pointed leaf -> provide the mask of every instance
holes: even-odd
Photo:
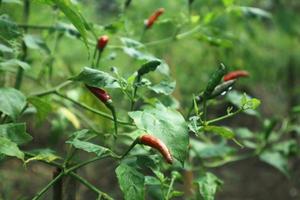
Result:
[[[105,72],[94,69],[88,67],[84,67],[84,68],[80,73],[80,74],[75,77],[71,78],[72,80],[76,81],[80,81],[90,86],[101,88],[119,88],[120,86],[115,78],[113,77],[109,74]]]
[[[19,91],[13,88],[0,88],[0,111],[1,111],[9,116],[15,121],[26,104],[26,99],[24,95]]]
[[[99,157],[104,157],[110,154],[111,153],[110,150],[104,147],[88,142],[79,140],[75,138],[75,139],[67,141],[65,142],[69,144],[70,144],[76,148],[90,153],[94,153]]]
[[[186,158],[187,151],[189,142],[188,131],[188,127],[183,117],[180,113],[173,109],[167,108],[162,105],[157,105],[157,108],[149,108],[143,111],[130,112],[129,115],[134,121],[138,128],[144,130],[149,134],[151,134],[157,137],[163,141],[170,150],[173,157],[174,157],[182,163],[183,163]]]
[[[0,136],[8,138],[8,139],[17,144],[23,144],[28,142],[32,140],[32,136],[27,133],[26,132],[26,124],[24,123],[7,123],[9,124],[4,124],[0,125]]]
[[[139,172],[135,169],[126,164],[122,164],[117,167],[116,172],[119,183],[121,189],[124,194],[124,199],[127,200],[140,199],[144,199],[144,184],[145,180],[144,175]]]
[[[223,137],[227,139],[232,139],[234,137],[234,133],[230,129],[226,127],[216,126],[205,126],[204,129],[206,131],[216,133]]]
[[[161,81],[160,83],[152,86],[149,86],[150,89],[157,93],[161,93],[166,95],[170,95],[174,90],[176,85],[176,81],[171,81],[173,82],[167,81]]]
[[[280,171],[285,175],[288,177],[289,177],[288,161],[287,157],[285,157],[281,154],[279,152],[271,151],[265,151],[259,156],[260,160],[261,160],[269,164],[274,167]]]
[[[204,177],[201,177],[197,182],[199,186],[199,191],[201,195],[204,200],[213,200],[215,199],[215,195],[219,186],[222,184],[222,181],[217,178],[214,174],[207,172]]]
[[[24,160],[24,153],[18,148],[17,144],[8,139],[8,138],[0,136],[0,154],[5,154],[3,155],[9,156],[16,157],[22,160]]]

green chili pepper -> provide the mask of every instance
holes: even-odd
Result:
[[[221,63],[220,67],[212,74],[209,80],[206,88],[203,94],[203,97],[206,99],[210,96],[215,88],[220,82],[222,78],[225,74],[226,73],[226,69],[225,65],[224,65]]]

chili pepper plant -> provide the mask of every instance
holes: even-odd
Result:
[[[77,187],[83,186],[92,191],[95,199],[123,199],[130,200],[153,199],[199,199],[212,200],[220,189],[227,184],[214,174],[212,168],[221,167],[225,164],[253,157],[257,157],[277,168],[289,177],[288,166],[279,165],[270,158],[292,155],[298,151],[294,140],[289,140],[284,143],[287,148],[283,149],[281,136],[275,137],[274,130],[282,122],[278,119],[265,119],[260,133],[255,134],[245,127],[231,127],[226,123],[228,119],[239,120],[239,115],[247,114],[262,119],[257,109],[261,102],[240,90],[241,76],[251,80],[252,75],[243,69],[238,71],[229,63],[218,61],[214,67],[206,71],[207,82],[191,93],[182,97],[188,104],[179,102],[172,93],[176,88],[176,80],[169,71],[169,61],[147,52],[148,45],[159,45],[162,49],[167,48],[168,42],[184,41],[200,30],[203,24],[195,25],[188,20],[180,23],[173,34],[162,40],[158,38],[151,41],[145,36],[155,33],[155,26],[163,26],[164,15],[172,11],[162,8],[148,11],[147,15],[137,23],[141,32],[126,35],[118,34],[126,29],[126,12],[132,9],[132,2],[127,0],[121,7],[115,23],[125,24],[119,33],[112,31],[114,24],[99,27],[96,22],[87,21],[73,1],[65,0],[33,1],[2,1],[3,13],[0,17],[0,77],[0,163],[9,162],[13,159],[19,159],[25,171],[36,165],[49,165],[48,172],[52,177],[47,184],[38,186],[33,196],[24,193],[24,199],[44,199],[52,193],[53,199],[75,199],[78,189],[68,190],[63,189],[69,184],[66,180],[71,177],[77,183]],[[65,40],[78,41],[85,48],[79,53],[86,56],[85,64],[78,69],[62,65],[58,62],[56,53],[59,46]],[[104,160],[108,160],[115,174],[104,174],[101,167],[92,172],[94,179],[116,179],[118,183],[114,185],[114,190],[106,191],[86,178],[82,172],[85,168],[94,163],[104,166]],[[31,10],[36,4],[52,9],[52,15],[57,21],[53,24],[35,24],[30,20]],[[116,51],[128,60],[119,66],[113,66],[108,58]],[[50,143],[39,143],[41,135],[32,134],[34,127],[43,127],[43,135]],[[21,21],[12,12],[15,7],[22,11]],[[223,115],[217,116],[214,112],[216,107],[224,108]],[[51,37],[54,41],[52,48],[47,45],[46,37]],[[282,134],[290,130],[283,125],[278,131]],[[35,57],[36,51],[42,52],[45,58]],[[69,48],[68,52],[75,52],[71,59],[76,59],[75,48]],[[194,1],[187,1],[189,12]],[[64,66],[71,73],[65,73]],[[191,79],[198,79],[196,73]],[[63,19],[65,23],[55,23]],[[67,34],[73,38],[67,40]],[[54,145],[59,139],[60,145]]]

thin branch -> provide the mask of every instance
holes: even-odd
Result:
[[[34,196],[32,200],[37,200],[46,192],[47,192],[48,189],[52,186],[59,180],[60,180],[60,178],[65,174],[62,172],[53,179],[41,190]]]
[[[99,115],[105,118],[109,119],[113,121],[114,120],[113,116],[110,115],[104,112],[102,112],[90,107],[85,104],[78,102],[77,101],[72,99],[69,97],[57,92],[55,92],[55,94],[69,101],[70,101],[76,105],[85,109],[89,111]],[[120,124],[131,126],[135,126],[131,123],[119,120],[116,121]]]
[[[105,198],[103,199],[112,200],[114,199],[108,195],[108,194],[101,191],[92,184],[89,182],[84,178],[73,172],[70,172],[70,176],[74,177],[76,179],[91,190],[98,194],[99,196]]]
[[[206,122],[208,124],[215,123],[231,117],[245,110],[243,109],[238,109],[238,110],[232,113],[230,113],[226,115],[213,119]]]

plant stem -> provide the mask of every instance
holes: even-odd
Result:
[[[106,113],[99,111],[90,107],[86,105],[76,101],[70,98],[69,97],[57,92],[53,92],[57,95],[69,101],[70,101],[78,106],[83,108],[89,111],[99,115],[107,119],[114,120],[114,118],[110,115]],[[120,124],[132,126],[134,126],[134,125],[128,122],[123,121],[119,120],[116,121]]]
[[[78,165],[75,165],[71,167],[70,168],[65,170],[66,175],[67,174],[86,165],[88,164],[96,161],[99,160],[110,157],[112,157],[112,155],[105,155],[107,156],[99,157],[95,157],[90,159],[77,164]]]
[[[206,122],[208,124],[209,124],[213,123],[218,122],[231,117],[243,111],[244,109],[241,108],[236,111],[232,113],[230,113],[226,115],[213,119]]]
[[[174,182],[176,177],[174,176],[173,175],[168,189],[168,191],[166,196],[166,200],[169,200],[170,199],[169,195],[170,196],[171,191],[173,187]]]
[[[63,169],[62,165],[61,164],[54,161],[48,162],[47,162],[43,160],[39,160],[39,161],[44,163],[58,168]],[[35,154],[30,153],[28,152],[24,152],[26,156],[31,157],[35,157]]]
[[[36,96],[40,97],[45,96],[50,94],[54,94],[55,93],[64,87],[65,87],[73,82],[71,81],[66,81],[62,83],[55,87],[45,91],[31,94],[30,96]]]
[[[26,25],[28,22],[30,10],[30,1],[28,0],[24,0],[23,15],[23,20]],[[24,70],[21,66],[19,66],[16,78],[15,87],[16,89],[20,89],[22,82],[23,78]],[[24,41],[22,43],[22,54],[23,52],[21,59],[22,61],[26,61],[25,60],[27,56],[27,47]],[[25,29],[24,31],[26,34],[27,30],[27,29]]]
[[[134,141],[130,146],[126,152],[121,156],[121,160],[122,159],[127,155],[128,155],[129,152],[134,148],[137,143],[138,145],[139,140],[138,139],[134,140]]]
[[[102,53],[102,50],[101,50],[98,52],[96,64],[96,68],[99,69],[99,65]]]
[[[73,32],[77,32],[75,33],[79,34],[77,31],[77,30],[65,28],[63,27],[55,26],[41,25],[37,25],[22,24],[18,24],[16,25],[20,28],[27,29],[29,29],[43,30],[56,31],[67,32],[65,31]]]
[[[206,123],[207,115],[207,101],[204,97],[203,102],[203,119],[204,125]]]
[[[116,140],[118,133],[118,126],[117,122],[118,124],[117,119],[117,115],[115,109],[113,105],[109,105],[109,110],[110,108],[113,117],[114,125],[114,137]]]
[[[134,82],[134,88],[132,94],[131,102],[131,106],[130,110],[133,111],[134,106],[135,102],[135,98],[137,93],[138,88],[137,84],[141,81],[141,77],[138,73]]]
[[[109,195],[101,191],[92,184],[89,182],[84,178],[73,172],[70,172],[70,176],[74,177],[76,179],[91,190],[98,194],[99,196],[104,198],[105,199],[109,200],[113,200],[113,198],[109,196]]]
[[[91,66],[94,67],[94,63],[95,65],[94,61],[97,54],[98,49],[97,46],[94,48],[93,56],[92,59]]]
[[[62,171],[59,175],[58,175],[53,179],[40,191],[34,196],[32,200],[38,200],[47,190],[59,180],[61,179],[64,174]]]

